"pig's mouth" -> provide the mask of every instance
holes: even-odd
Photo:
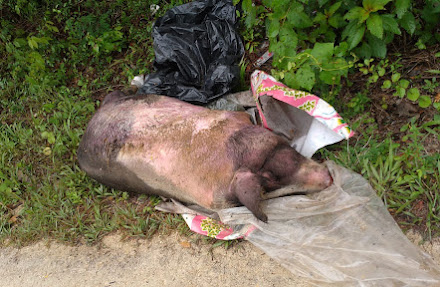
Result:
[[[319,192],[325,189],[331,185],[331,183],[326,187],[321,188],[323,189],[314,189],[312,190],[304,188],[304,186],[296,185],[295,184],[286,186],[275,190],[263,193],[262,198],[263,200],[281,197],[295,195],[305,195],[317,192]]]
[[[329,170],[328,173],[328,178],[326,178],[324,183],[325,187],[323,189],[327,188],[333,184],[333,178]]]
[[[286,196],[295,195],[306,195],[312,193],[319,192],[331,186],[334,182],[333,178],[327,169],[327,173],[322,177],[318,179],[316,178],[311,178],[304,184],[292,184],[282,187],[278,189],[266,192],[262,195],[262,199],[269,199]]]

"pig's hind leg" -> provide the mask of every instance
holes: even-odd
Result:
[[[260,206],[262,195],[264,190],[261,184],[261,179],[259,175],[252,173],[249,169],[245,168],[239,168],[235,173],[231,188],[233,195],[239,202],[245,206],[260,220],[267,223],[267,218],[266,214],[262,211]]]

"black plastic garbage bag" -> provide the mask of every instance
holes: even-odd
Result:
[[[154,65],[156,73],[147,75],[143,86],[138,90],[138,94],[143,93],[153,93],[175,97],[188,102],[204,104],[231,91],[233,87],[239,80],[239,69],[238,64],[244,53],[244,47],[239,35],[235,30],[236,18],[236,12],[231,0],[208,0],[206,1],[197,1],[175,7],[157,20],[153,28],[155,59]]]

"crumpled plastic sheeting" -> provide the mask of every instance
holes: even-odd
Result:
[[[268,223],[258,221],[245,206],[218,211],[221,221],[229,226],[242,225],[253,225],[257,228],[247,235],[247,239],[294,274],[306,278],[318,286],[440,286],[440,269],[431,258],[410,242],[400,229],[366,180],[361,176],[331,162],[326,163],[333,176],[335,184],[323,191],[307,195],[298,195],[278,198],[265,201],[262,208],[268,216]]]
[[[175,7],[167,11],[165,15],[157,20],[153,28],[155,59],[154,66],[157,72],[146,76],[143,86],[138,90],[138,94],[157,94],[175,97],[188,102],[204,104],[229,92],[239,80],[239,69],[238,64],[244,53],[244,47],[239,34],[235,31],[236,15],[235,7],[230,0],[208,0],[206,1],[196,1]]]

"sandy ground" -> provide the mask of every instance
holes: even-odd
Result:
[[[150,240],[133,240],[123,242],[117,234],[106,237],[99,246],[81,246],[73,247],[55,243],[40,242],[36,244],[19,249],[8,247],[0,249],[0,285],[9,287],[46,286],[101,286],[105,287],[128,286],[177,286],[181,287],[192,286],[256,286],[260,287],[271,286],[313,286],[294,276],[258,249],[248,242],[242,242],[228,249],[218,247],[211,250],[209,245],[202,243],[198,244],[190,243],[188,239],[175,233],[168,236],[157,236]],[[423,250],[433,256],[436,262],[440,265],[440,238],[432,242],[419,245]],[[416,244],[420,243],[421,237],[411,233],[407,236]]]

